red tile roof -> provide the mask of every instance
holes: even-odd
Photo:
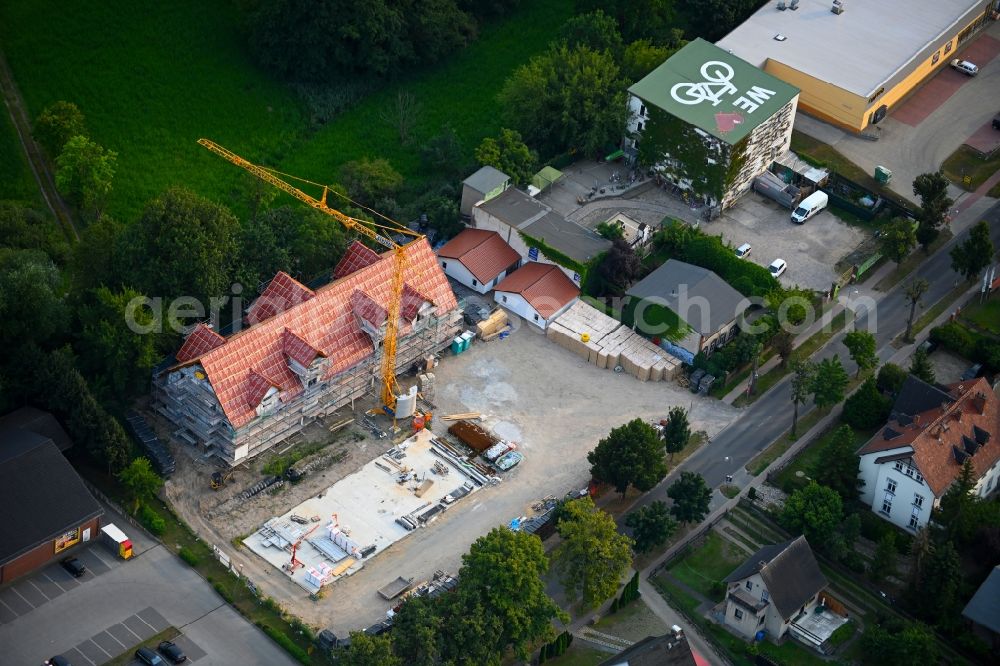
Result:
[[[338,263],[333,272],[333,277],[335,280],[346,276],[379,261],[379,255],[375,252],[355,239],[348,247],[344,255]]]
[[[187,362],[225,343],[225,338],[211,329],[203,323],[199,323],[187,337],[181,347],[176,354],[176,359],[180,362]]]
[[[388,302],[392,271],[395,263],[393,252],[386,252],[376,263],[358,270],[317,290],[315,296],[229,337],[224,343],[197,356],[189,356],[186,361],[196,360],[201,363],[227,418],[234,428],[240,428],[256,418],[256,405],[250,405],[259,392],[259,383],[248,382],[251,369],[281,390],[281,399],[287,402],[303,391],[299,378],[289,369],[286,331],[294,332],[296,337],[329,359],[327,378],[349,369],[371,355],[373,350],[372,340],[363,333],[352,309],[352,295],[359,291],[380,307]],[[408,247],[404,281],[415,292],[425,295],[434,304],[436,315],[442,315],[458,307],[455,298],[430,246],[423,240]],[[412,326],[404,321],[400,328],[400,335],[408,335]]]
[[[1000,457],[1000,400],[986,379],[979,379],[951,384],[946,389],[955,402],[926,410],[907,423],[892,421],[857,452],[862,455],[904,447],[912,448],[914,462],[931,489],[940,498],[957,476],[965,459],[971,459],[978,480]],[[985,443],[981,443],[983,432],[988,434]]]
[[[259,373],[252,369],[248,372],[245,384],[246,389],[245,396],[249,407],[255,410],[268,392],[273,388],[279,388],[276,384]]]
[[[311,345],[289,329],[285,329],[282,344],[282,350],[288,357],[294,360],[304,367],[308,367],[315,359],[318,355],[326,357],[324,353],[316,349]]]
[[[261,322],[302,302],[315,297],[315,292],[306,287],[284,272],[278,272],[261,294],[254,302],[248,311],[246,318],[249,325]]]
[[[438,257],[456,259],[466,267],[481,284],[488,284],[504,270],[522,258],[511,246],[507,244],[497,232],[479,229],[466,228],[438,250]]]
[[[373,327],[377,329],[387,320],[388,316],[387,310],[381,306],[361,290],[357,290],[352,293],[350,300],[353,313],[358,317],[364,320]]]
[[[518,293],[543,317],[548,318],[579,296],[580,292],[574,283],[556,265],[533,262],[529,262],[506,277],[494,288],[498,292]]]

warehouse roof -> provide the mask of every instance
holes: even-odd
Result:
[[[744,138],[756,127],[768,119],[799,93],[798,89],[757,68],[757,67],[700,38],[689,43],[644,78],[629,88],[629,92],[645,101],[722,140],[733,144]]]
[[[487,193],[509,181],[510,177],[506,174],[491,166],[487,165],[482,167],[463,181],[463,184],[468,186],[479,192]]]
[[[844,2],[845,11],[838,15],[831,12],[832,0],[800,0],[797,11],[777,11],[777,0],[770,1],[716,44],[756,66],[763,67],[769,58],[808,75],[860,96],[867,98],[928,47],[954,32],[981,11],[983,0],[935,0],[931,2],[914,2],[910,0],[881,0],[877,2]],[[779,34],[787,38],[779,41],[775,37]]]
[[[749,301],[712,271],[674,259],[670,259],[628,290],[627,295],[643,299],[657,299],[703,336],[711,336],[741,314],[749,305]]]
[[[520,260],[521,256],[494,231],[470,228],[466,228],[438,250],[438,256],[442,258],[455,259],[465,266],[480,283],[487,285],[503,271]]]
[[[557,265],[535,262],[529,262],[502,280],[495,289],[497,292],[518,293],[542,316],[547,319],[579,296],[580,291]]]
[[[80,478],[50,437],[20,428],[9,428],[0,432],[0,504],[4,509],[4,518],[0,523],[0,564],[7,562],[46,542],[50,542],[83,523],[102,514],[103,510],[87,489]]]
[[[611,243],[594,232],[553,212],[549,207],[516,188],[509,188],[501,194],[479,205],[480,209],[533,238],[540,241],[580,263],[586,263],[611,247]]]

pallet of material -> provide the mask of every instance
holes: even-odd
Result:
[[[480,322],[476,325],[477,336],[482,340],[485,340],[500,333],[508,325],[508,317],[506,311],[498,307],[487,319]]]

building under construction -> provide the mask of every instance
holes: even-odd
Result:
[[[378,385],[395,261],[392,250],[381,255],[354,241],[334,270],[332,282],[314,291],[285,274],[279,272],[246,313],[247,328],[226,338],[202,324],[190,333],[176,355],[176,362],[154,376],[154,403],[157,410],[175,425],[174,438],[199,447],[233,466],[268,449],[301,430],[308,423],[353,402]],[[453,293],[426,240],[406,246],[396,365],[397,372],[448,345],[460,330],[461,316]]]

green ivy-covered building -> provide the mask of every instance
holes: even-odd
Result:
[[[698,39],[689,43],[647,76],[629,88],[629,114],[623,148],[629,158],[643,166],[651,166],[665,179],[701,197],[720,210],[727,208],[751,187],[754,178],[768,168],[775,158],[789,149],[799,90],[705,40]]]

